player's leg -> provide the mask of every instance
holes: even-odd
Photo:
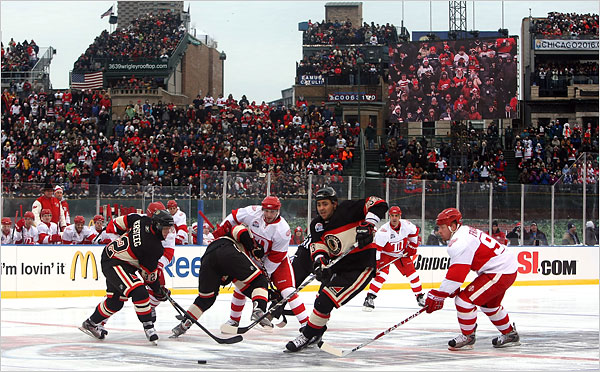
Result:
[[[413,261],[410,257],[404,257],[397,261],[396,265],[400,272],[408,279],[410,283],[411,289],[415,295],[417,302],[419,306],[425,306],[425,294],[423,293],[421,281],[419,276],[415,269]]]
[[[516,278],[516,274],[503,274],[499,279],[492,294],[496,293],[496,296],[489,299],[479,307],[485,313],[496,328],[500,331],[501,335],[493,338],[492,341],[492,345],[497,348],[516,346],[520,345],[520,337],[514,324],[510,322],[509,316],[507,312],[504,308],[501,303],[506,291],[512,284]]]
[[[363,311],[372,311],[374,308],[374,301],[379,291],[387,279],[388,275],[389,275],[390,265],[389,265],[378,271],[374,279],[370,283],[368,292],[363,304]],[[392,261],[395,258],[386,254],[382,254],[380,259],[377,263],[377,267],[382,267]]]
[[[296,286],[294,280],[292,269],[288,259],[286,258],[272,274],[271,280],[284,298],[288,296],[295,291]],[[308,319],[308,312],[304,304],[297,293],[288,300],[289,306],[301,325],[305,324]]]
[[[357,295],[367,286],[374,276],[374,270],[370,267],[360,271],[338,272],[332,278],[327,286],[323,286],[320,290],[312,312],[307,323],[298,337],[286,344],[286,349],[291,352],[297,352],[312,344],[317,343],[327,329],[326,325],[330,317],[331,311],[335,308],[341,307]]]

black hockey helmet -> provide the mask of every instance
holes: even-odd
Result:
[[[157,231],[155,232],[161,236],[162,236],[162,227],[169,227],[174,226],[174,220],[168,211],[161,209],[158,210],[154,211],[153,215],[151,216],[153,228]]]
[[[338,200],[337,195],[335,191],[332,187],[327,186],[322,188],[318,190],[315,197],[316,201],[323,200],[329,200],[332,202],[337,202]]]

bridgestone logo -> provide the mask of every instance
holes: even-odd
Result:
[[[448,269],[450,260],[449,257],[425,257],[418,255],[416,260],[414,264],[416,270],[444,270]]]

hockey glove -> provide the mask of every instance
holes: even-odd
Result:
[[[15,228],[17,232],[21,232],[23,227],[24,227],[25,222],[24,219],[20,219],[16,224],[16,228]]]
[[[62,242],[61,235],[59,234],[54,234],[49,237],[49,242],[52,243],[58,243]]]
[[[367,221],[361,221],[359,225],[356,229],[356,240],[360,249],[370,244],[373,240],[374,224]]]
[[[168,298],[171,294],[170,290],[164,286],[160,286],[159,291],[155,291],[154,295],[157,300],[162,302],[167,301]]]
[[[426,312],[429,313],[442,309],[444,304],[444,300],[448,297],[448,293],[442,292],[438,290],[433,289],[428,292],[427,297],[425,303]]]
[[[252,254],[255,258],[260,259],[263,257],[264,257],[264,251],[263,247],[259,244],[255,242],[254,247],[251,251]]]
[[[328,281],[331,276],[331,272],[330,268],[326,268],[326,266],[330,261],[328,257],[323,254],[320,254],[315,257],[313,264],[313,271],[315,274],[317,280],[321,282]]]

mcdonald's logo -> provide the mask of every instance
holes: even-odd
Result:
[[[86,252],[85,257],[81,251],[77,251],[72,259],[72,263],[70,273],[70,279],[74,281],[75,279],[75,275],[77,263],[79,259],[81,262],[81,270],[82,276],[85,280],[87,277],[88,262],[91,257],[91,263],[93,271],[93,279],[98,281],[98,273],[96,261],[94,254],[90,251]]]

